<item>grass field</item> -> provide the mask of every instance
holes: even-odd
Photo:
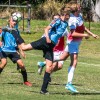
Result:
[[[8,58],[8,63],[4,70],[0,76],[0,100],[100,100],[100,39],[93,39],[91,36],[91,38],[87,40],[83,39],[82,43],[80,47],[79,61],[78,63],[73,82],[74,86],[76,87],[79,92],[78,94],[73,94],[66,90],[65,89],[65,85],[67,81],[67,69],[70,62],[70,61],[68,58],[65,62],[62,70],[59,71],[54,73],[51,75],[52,79],[52,81],[49,85],[48,89],[50,93],[49,95],[41,95],[40,92],[39,94],[43,79],[43,72],[42,75],[38,75],[37,71],[38,69],[37,65],[37,61],[43,61],[42,52],[33,50],[31,51],[27,51],[26,54],[27,58],[23,60],[25,64],[26,68],[28,72],[28,80],[32,82],[33,84],[33,86],[32,87],[28,87],[24,85],[23,84],[22,77],[20,73],[16,70],[16,64],[13,64]],[[26,43],[36,40],[41,37],[42,33],[43,33],[43,29],[48,23],[49,22],[42,21],[38,21],[34,20],[36,21],[32,21],[32,28],[31,30],[33,34],[21,34],[24,39],[25,39]],[[91,31],[99,35],[100,33],[100,23],[91,23]],[[88,23],[85,23],[86,26],[88,26]]]

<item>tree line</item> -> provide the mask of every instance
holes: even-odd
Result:
[[[9,4],[9,1],[11,5],[18,4],[23,5],[27,5],[25,4],[29,3],[33,5],[37,5],[45,2],[48,0],[0,0],[0,4]],[[66,3],[72,1],[70,0],[54,0],[57,1]]]

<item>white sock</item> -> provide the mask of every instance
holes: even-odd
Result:
[[[72,82],[74,74],[75,67],[73,66],[71,67],[69,67],[68,70],[68,83],[72,84]]]

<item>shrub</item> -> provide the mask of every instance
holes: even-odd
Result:
[[[61,8],[64,6],[64,3],[58,1],[52,0],[47,0],[46,2],[33,9],[32,13],[33,11],[32,16],[32,18],[37,19],[46,19],[50,20],[55,13],[59,13]]]

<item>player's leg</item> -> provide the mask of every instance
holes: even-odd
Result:
[[[69,56],[68,46],[66,46],[65,49],[62,54],[58,56],[54,56],[54,61],[61,61],[66,60]]]
[[[52,72],[54,72],[62,69],[63,65],[63,61],[57,61],[59,62],[54,62],[52,66]]]
[[[24,65],[22,60],[20,59],[16,61],[18,62],[17,63],[21,70],[21,73],[23,77],[24,84],[28,86],[32,86],[32,85],[27,79],[27,72]]]
[[[0,67],[0,74],[2,72],[7,63],[7,59],[6,58],[2,58],[1,60]]]
[[[47,88],[51,78],[50,79],[51,72],[52,74],[52,70],[53,58],[53,48],[49,48],[51,49],[47,51],[42,51],[44,52],[44,56],[46,60],[45,59],[46,63],[46,69],[44,75],[43,83],[41,88],[41,92],[40,93],[44,94],[48,93]]]
[[[28,86],[32,86],[32,85],[29,81],[28,83],[27,76],[27,72],[25,68],[24,64],[20,57],[20,56],[17,52],[13,52],[9,54],[8,57],[14,62],[12,63],[17,63],[21,70],[21,73],[23,77],[24,84]]]
[[[75,68],[77,64],[77,59],[78,55],[76,54],[72,54],[71,57],[71,64],[69,68],[68,69],[68,81],[65,88],[71,91],[72,92],[78,93],[76,92],[78,92],[74,86],[73,87],[72,82],[74,75]]]
[[[39,93],[46,94],[48,93],[47,89],[50,79],[50,75],[52,71],[52,66],[53,62],[47,59],[46,60],[46,69],[44,75],[43,83],[41,88],[41,92]]]
[[[25,45],[26,44],[21,44],[21,46],[22,50],[26,51],[34,49],[41,50],[43,50],[43,46],[45,45],[43,45],[46,41],[46,39],[42,38],[38,40]]]
[[[79,43],[75,42],[74,42],[70,44],[68,44],[70,55],[71,62],[69,67],[68,70],[68,81],[65,88],[71,91],[72,92],[78,92],[74,86],[72,85],[72,81],[74,76],[74,72],[77,64],[78,58],[78,53]]]
[[[0,52],[0,59],[1,57],[0,62],[1,60],[0,67],[0,74],[2,72],[7,63],[6,55],[2,52]]]
[[[17,65],[17,71],[20,72],[21,72],[21,70],[18,64]]]
[[[27,51],[28,50],[32,50],[33,49],[31,45],[31,44],[22,45],[21,43],[22,50]]]
[[[56,61],[58,62],[53,62],[52,68],[52,72],[54,72],[58,70],[62,69],[63,65],[63,61]],[[64,51],[58,51],[60,52],[56,51],[58,52],[55,51],[53,54],[54,54],[54,58],[56,58],[64,53],[62,52]]]
[[[37,63],[38,67],[38,73],[41,75],[43,69],[46,64],[45,60],[44,62],[40,61]]]

